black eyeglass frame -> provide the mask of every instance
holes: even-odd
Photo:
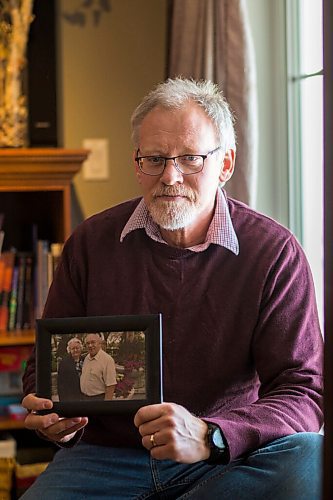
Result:
[[[155,176],[162,175],[166,167],[167,160],[173,160],[175,167],[181,174],[185,176],[192,175],[199,173],[203,170],[206,158],[221,149],[222,146],[218,146],[218,147],[210,151],[206,155],[198,154],[188,154],[178,155],[174,157],[165,157],[158,155],[136,156],[135,159],[141,172],[146,175]],[[176,161],[179,157],[185,157],[187,156],[192,156],[201,157],[203,161],[200,170],[193,172],[188,173],[184,173],[180,168]],[[155,158],[159,158],[164,160],[164,165],[162,171],[158,173],[148,173],[142,170],[140,163],[140,159],[151,158]],[[139,151],[139,147],[136,154],[138,155]]]

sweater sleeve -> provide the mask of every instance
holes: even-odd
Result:
[[[212,418],[204,419],[213,421],[220,426],[228,442],[231,460],[252,451],[275,439],[298,432],[318,432],[323,422],[322,406],[323,370],[323,341],[319,325],[313,282],[308,263],[302,249],[295,239],[291,236],[267,274],[263,290],[259,315],[252,342],[252,354],[260,382],[259,397],[254,403],[241,407],[229,409]]]

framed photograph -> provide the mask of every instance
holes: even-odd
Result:
[[[36,349],[36,366],[37,396],[53,400],[54,405],[52,410],[62,416],[77,416],[104,415],[134,411],[143,406],[162,402],[162,338],[161,313],[150,315],[137,315],[55,318],[40,319],[36,321],[37,326]]]

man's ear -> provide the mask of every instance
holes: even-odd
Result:
[[[234,149],[229,149],[225,154],[219,177],[221,185],[225,185],[226,182],[230,179],[232,175],[234,170],[235,160],[236,153]]]

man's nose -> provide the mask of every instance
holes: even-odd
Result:
[[[169,160],[166,160],[166,165],[160,179],[165,185],[173,185],[177,183],[182,183],[183,181],[183,176],[181,172],[177,169],[174,158]]]

